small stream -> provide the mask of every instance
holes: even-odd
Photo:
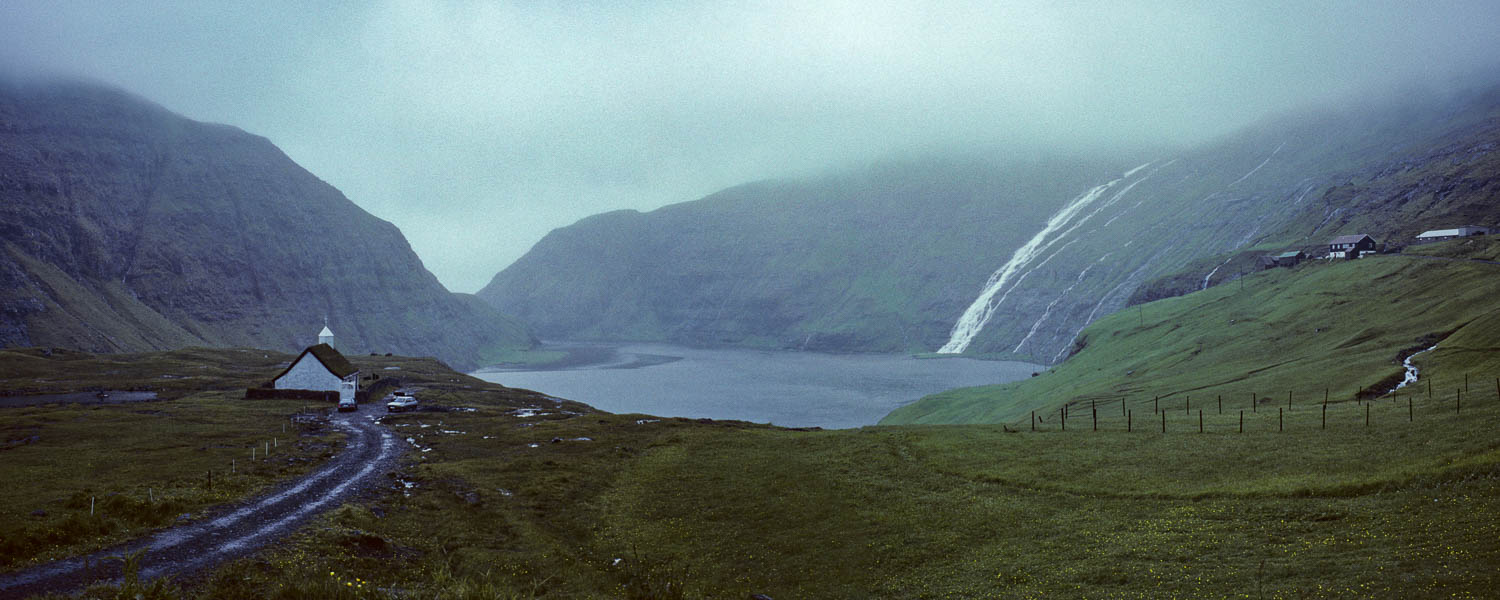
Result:
[[[1405,369],[1405,378],[1387,393],[1394,392],[1418,381],[1419,375],[1419,369],[1412,363],[1413,359],[1420,355],[1434,350],[1438,345],[1436,344],[1409,356],[1402,362]]]

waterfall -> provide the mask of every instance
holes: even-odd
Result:
[[[1051,217],[1040,231],[1013,253],[1009,260],[989,277],[980,295],[963,313],[951,331],[950,340],[939,349],[938,353],[962,353],[987,323],[1009,291],[999,301],[991,302],[1014,279],[1016,284],[1041,265],[1034,266],[1023,273],[1020,271],[1101,210],[1115,203],[1141,179],[1134,182],[1117,193],[1102,206],[1073,222],[1075,218],[1117,184],[1151,164],[1149,162],[1124,173],[1122,177],[1092,188],[1071,201]],[[1052,253],[1041,264],[1048,261],[1057,253]]]

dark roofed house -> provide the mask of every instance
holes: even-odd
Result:
[[[280,374],[273,379],[274,389],[325,391],[338,391],[341,401],[346,395],[352,399],[357,389],[359,371],[341,354],[325,342],[307,348]]]
[[[1292,267],[1309,258],[1306,253],[1301,251],[1294,251],[1292,252],[1284,252],[1273,257],[1274,266],[1285,267]]]
[[[1335,238],[1329,242],[1329,257],[1340,257],[1357,258],[1363,252],[1374,251],[1376,246],[1375,240],[1367,234],[1343,235]]]

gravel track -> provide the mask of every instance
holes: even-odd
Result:
[[[303,478],[281,484],[265,495],[215,509],[208,518],[158,531],[152,535],[88,555],[55,561],[0,576],[0,598],[18,598],[41,593],[74,591],[98,581],[120,581],[121,560],[108,558],[122,556],[144,549],[139,565],[142,579],[168,576],[179,578],[247,555],[291,533],[322,512],[337,507],[358,492],[381,484],[384,473],[394,470],[404,447],[390,431],[374,421],[379,417],[371,409],[350,414],[336,413],[331,425],[349,434],[343,451]]]

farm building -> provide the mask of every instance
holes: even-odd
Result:
[[[1300,251],[1294,251],[1290,252],[1285,252],[1271,257],[1272,266],[1283,267],[1292,267],[1307,259],[1308,255],[1304,252]]]
[[[273,379],[272,388],[283,390],[336,391],[342,401],[345,397],[354,398],[357,391],[359,371],[341,354],[331,346],[324,342],[307,348],[281,373]]]
[[[1338,258],[1342,257],[1357,258],[1363,253],[1375,251],[1376,241],[1367,234],[1342,235],[1329,241],[1329,258]]]
[[[1476,226],[1465,226],[1451,229],[1430,230],[1416,236],[1415,243],[1427,243],[1478,235],[1487,235],[1491,232],[1489,228]]]

